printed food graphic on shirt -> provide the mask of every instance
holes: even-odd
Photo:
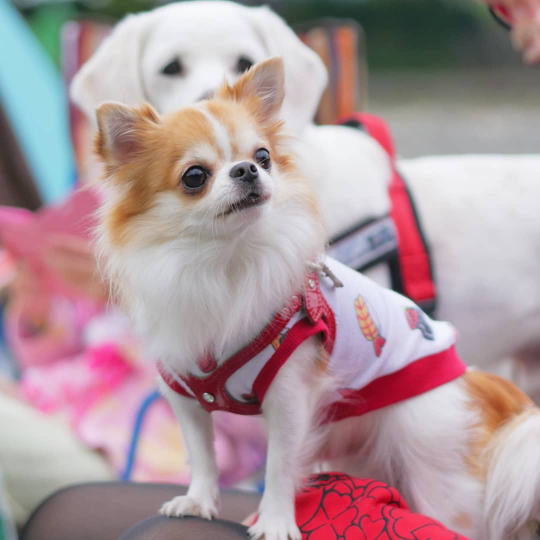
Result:
[[[285,328],[285,329],[281,331],[278,335],[271,343],[275,351],[279,348],[283,341],[286,335],[289,330],[289,328]]]
[[[426,319],[425,314],[418,308],[405,308],[405,314],[406,318],[409,325],[412,330],[419,329],[425,339],[432,341],[434,340],[434,335],[433,331],[431,327],[428,323]]]
[[[376,356],[379,357],[386,342],[385,338],[381,336],[377,327],[362,296],[360,294],[354,302],[356,313],[361,330],[364,336],[368,341],[372,341],[374,346]]]

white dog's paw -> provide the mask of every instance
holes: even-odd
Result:
[[[170,517],[195,516],[210,520],[218,516],[218,506],[217,501],[210,497],[204,500],[201,500],[187,495],[185,496],[178,496],[163,504],[160,509],[160,514]]]
[[[253,540],[301,540],[302,536],[294,520],[288,521],[278,516],[272,516],[272,519],[265,519],[264,515],[260,516],[256,523],[248,529],[248,533]]]

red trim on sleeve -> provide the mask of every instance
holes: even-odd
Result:
[[[343,399],[333,404],[328,413],[327,422],[336,421],[353,416],[359,416],[378,409],[412,398],[449,382],[463,375],[467,369],[465,364],[460,359],[454,346],[444,351],[417,360],[396,372],[376,379],[360,390],[341,390]]]

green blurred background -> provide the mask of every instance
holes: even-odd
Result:
[[[468,0],[283,0],[264,2],[240,2],[248,5],[269,4],[292,24],[323,17],[345,17],[354,19],[362,24],[366,32],[369,65],[372,70],[402,68],[433,68],[480,65],[509,65],[520,61],[508,45],[505,33],[496,25],[483,5]],[[94,1],[83,3],[20,0],[15,4],[22,11],[51,56],[59,61],[59,30],[63,22],[75,16],[89,16],[115,20],[128,13],[150,9],[161,3],[144,0]]]

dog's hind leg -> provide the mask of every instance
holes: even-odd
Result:
[[[482,517],[483,479],[475,475],[467,461],[467,457],[472,431],[479,420],[479,415],[469,407],[468,398],[462,380],[457,380],[416,397],[344,422],[338,422],[336,426],[340,431],[333,430],[330,439],[334,445],[331,449],[334,458],[339,456],[336,441],[342,440],[347,457],[330,464],[338,464],[344,472],[376,479],[393,486],[400,492],[411,510],[433,518],[448,528],[475,540],[488,540],[481,535],[485,528]],[[355,433],[360,434],[356,454],[352,453]]]

